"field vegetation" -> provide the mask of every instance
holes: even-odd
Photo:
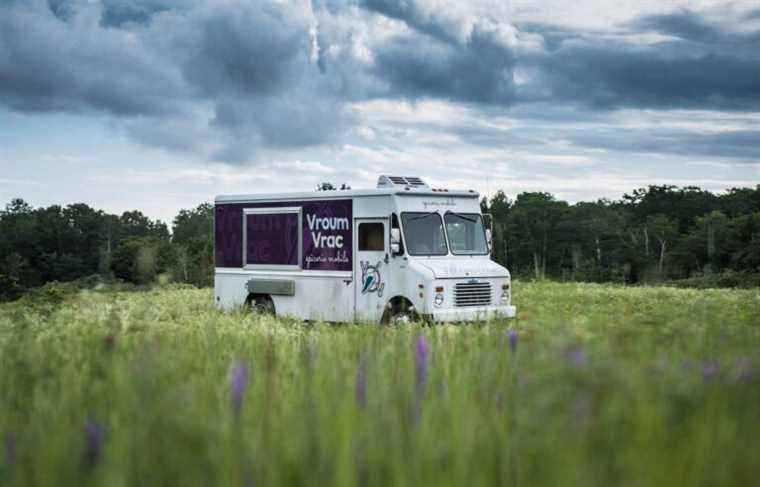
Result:
[[[140,291],[50,289],[0,306],[0,485],[86,485],[439,485],[754,485],[760,475],[760,298],[758,290],[692,290],[588,284],[516,283],[516,299],[520,312],[516,320],[466,325],[384,327],[367,324],[330,325],[251,315],[243,310],[227,314],[213,309],[211,291],[173,285]]]

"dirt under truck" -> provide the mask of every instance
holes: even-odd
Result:
[[[491,260],[490,233],[485,227],[477,192],[431,188],[418,177],[380,176],[376,189],[321,191],[302,193],[218,196],[215,200],[215,298],[217,306],[226,309],[247,305],[280,315],[309,320],[390,322],[418,317],[437,322],[481,320],[497,316],[514,317],[516,310],[511,301],[511,279],[507,269]]]

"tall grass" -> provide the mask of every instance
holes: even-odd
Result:
[[[755,485],[760,473],[760,291],[704,291],[577,284],[535,283],[515,286],[520,315],[517,320],[462,326],[399,326],[310,324],[214,310],[210,291],[170,288],[138,293],[81,292],[55,304],[11,303],[0,309],[0,485],[438,485]]]

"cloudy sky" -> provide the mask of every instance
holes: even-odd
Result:
[[[36,206],[81,201],[113,212],[135,209],[169,221],[179,208],[193,207],[217,194],[312,190],[320,180],[372,188],[379,174],[420,175],[431,183],[492,193],[499,187],[512,197],[522,191],[548,191],[570,201],[619,196],[647,184],[697,185],[714,191],[760,183],[760,7],[755,1],[597,0],[473,1],[437,0],[0,0],[0,202],[20,195]]]

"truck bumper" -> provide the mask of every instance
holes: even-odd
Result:
[[[439,322],[474,321],[502,318],[513,318],[516,314],[516,306],[494,306],[466,308],[450,308],[438,310],[434,310],[430,317],[432,321]]]

